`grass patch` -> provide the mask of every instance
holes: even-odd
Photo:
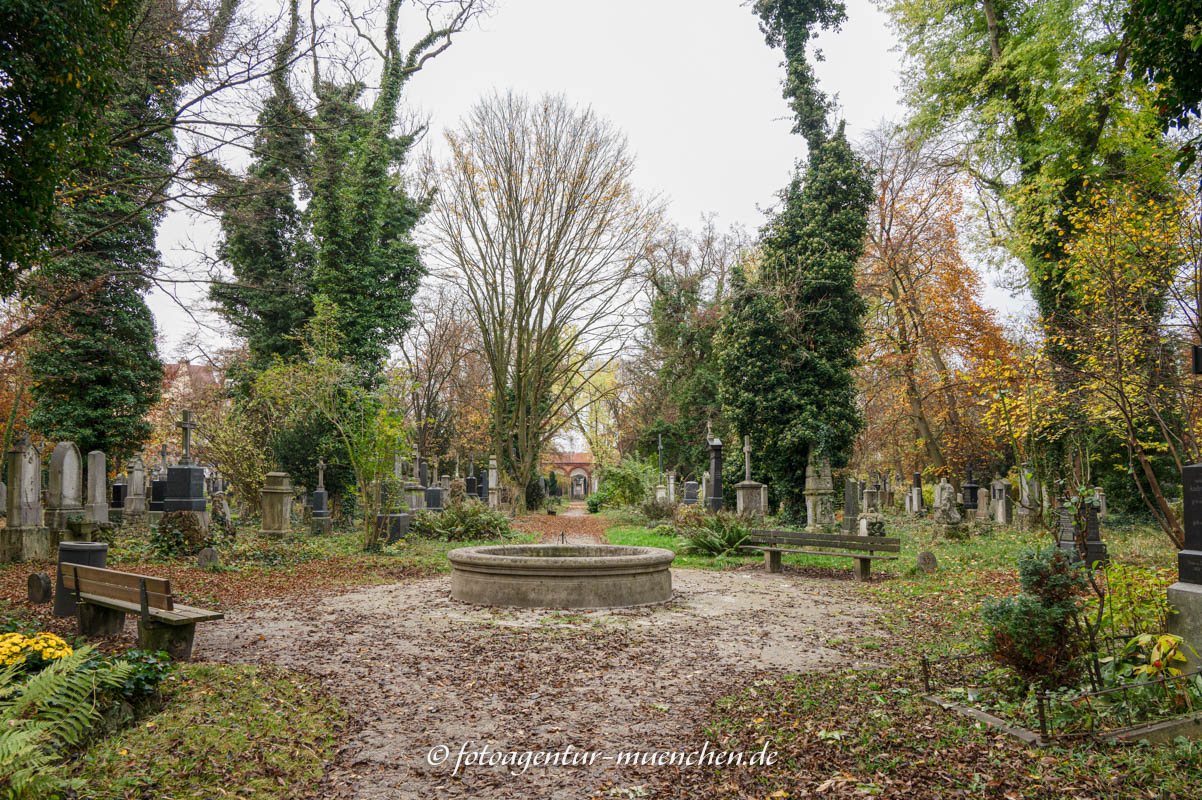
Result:
[[[323,692],[312,678],[274,668],[210,664],[183,664],[174,680],[163,684],[165,710],[93,744],[79,759],[61,768],[70,776],[87,781],[83,797],[95,800],[140,797],[169,799],[226,797],[293,798],[312,791],[320,780],[326,763],[333,757],[337,733],[344,717],[335,700]]]
[[[606,536],[611,544],[620,545],[663,548],[678,553],[672,565],[675,568],[688,568],[722,570],[752,563],[759,558],[758,554],[714,556],[692,555],[681,554],[679,550],[683,542],[675,536],[663,536],[655,534],[643,526],[621,525],[607,529]]]

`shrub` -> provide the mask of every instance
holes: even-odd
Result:
[[[681,547],[681,552],[687,554],[718,556],[735,551],[750,535],[750,528],[747,523],[735,515],[728,512],[719,512],[713,515],[698,515],[682,528],[680,534],[684,541]]]
[[[541,482],[537,476],[526,486],[525,493],[525,506],[526,510],[534,510],[541,507],[545,496],[543,491]]]
[[[649,491],[655,484],[657,473],[652,465],[628,456],[619,464],[607,467],[603,470],[601,480],[607,500],[619,505],[637,505],[643,502]]]
[[[674,504],[664,500],[658,500],[653,498],[645,501],[641,504],[640,509],[641,514],[649,521],[655,521],[667,519],[672,519],[674,512]]]
[[[1053,685],[1067,685],[1077,676],[1071,664],[1079,651],[1074,639],[1066,634],[1068,611],[1063,605],[1046,605],[1037,598],[1027,594],[987,601],[981,609],[987,630],[986,635],[987,647],[994,660],[1013,669],[1026,680]]]
[[[1047,607],[1051,607],[1074,602],[1076,597],[1087,585],[1083,563],[1075,552],[1067,552],[1054,544],[1039,551],[1027,550],[1020,555],[1018,563],[1019,581],[1023,592],[1037,598]]]
[[[594,514],[599,513],[603,505],[603,496],[599,493],[592,493],[586,500],[586,505],[588,512]]]
[[[659,536],[672,537],[676,535],[675,528],[668,524],[660,524],[650,531],[654,534]]]
[[[410,528],[416,535],[426,538],[450,541],[488,540],[513,536],[513,531],[506,516],[502,513],[492,510],[477,500],[469,500],[458,505],[449,507],[441,513],[428,511],[419,511]]]

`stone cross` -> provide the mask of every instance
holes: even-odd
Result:
[[[323,460],[319,460],[316,466],[318,471],[317,482],[317,491],[325,491],[324,482],[324,472],[326,465]]]
[[[712,429],[712,422],[709,420],[707,420],[706,427],[706,438],[707,442],[713,438]]]
[[[182,420],[176,423],[176,427],[182,429],[183,433],[183,455],[180,461],[180,465],[191,465],[190,453],[191,441],[191,431],[197,427],[197,423],[193,420],[191,410],[185,409],[182,413]]]
[[[745,472],[744,481],[752,481],[751,472],[751,452],[750,437],[745,434],[743,448]]]

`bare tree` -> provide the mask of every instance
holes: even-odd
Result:
[[[457,131],[446,134],[451,156],[438,172],[438,193],[431,217],[433,254],[445,269],[445,277],[462,287],[477,322],[492,378],[492,440],[505,469],[519,489],[535,478],[542,450],[572,416],[574,399],[593,383],[581,377],[606,368],[619,355],[632,330],[631,318],[623,312],[652,245],[661,214],[657,203],[641,199],[632,185],[633,160],[623,136],[589,109],[574,108],[563,97],[551,96],[535,101],[510,93],[486,98],[474,107]]]

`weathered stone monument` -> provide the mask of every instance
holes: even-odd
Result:
[[[85,519],[90,522],[97,523],[109,523],[109,507],[107,495],[107,469],[105,452],[98,450],[88,452],[87,473],[87,503],[85,507]]]
[[[811,449],[806,466],[806,484],[804,492],[807,514],[807,530],[812,532],[832,527],[835,521],[833,503],[834,492],[832,475],[829,460],[819,457],[816,451]]]
[[[444,491],[441,486],[433,486],[426,489],[425,496],[425,505],[428,510],[441,513],[444,509]]]
[[[1016,515],[1023,527],[1027,527],[1040,517],[1043,513],[1041,487],[1035,477],[1030,464],[1021,464],[1019,478],[1019,502]]]
[[[870,482],[865,484],[862,490],[862,504],[863,513],[877,513],[880,508],[882,491],[879,483],[879,479],[875,478]]]
[[[18,561],[36,558],[50,558],[50,533],[43,525],[40,485],[40,458],[27,433],[21,435],[7,454],[8,495],[7,499],[8,513],[7,527],[0,531],[0,562]]]
[[[123,520],[125,501],[128,489],[125,473],[119,473],[110,487],[110,496],[109,510],[110,519],[115,523],[120,525]]]
[[[918,516],[922,514],[924,510],[924,503],[922,489],[921,472],[913,472],[913,484],[907,492],[906,499],[906,511],[911,516]]]
[[[1098,515],[1100,519],[1105,519],[1107,516],[1108,510],[1106,494],[1102,486],[1096,486],[1094,489],[1094,493],[1098,506]]]
[[[500,507],[500,493],[498,481],[498,460],[496,455],[492,455],[489,459],[487,481],[488,501],[489,507],[494,509]]]
[[[723,509],[722,460],[722,442],[717,437],[713,436],[710,424],[707,421],[707,449],[710,459],[710,480],[707,486],[707,495],[705,499],[706,507],[714,513]]]
[[[319,460],[316,466],[317,472],[317,486],[311,497],[311,529],[314,534],[329,535],[332,531],[332,523],[328,503],[328,493],[324,485],[324,473],[326,466],[323,460]]]
[[[147,511],[146,480],[146,473],[144,464],[140,456],[135,455],[127,461],[126,470],[128,486],[123,515],[123,524],[129,524],[141,521],[145,518]]]
[[[168,468],[166,495],[164,501],[164,513],[185,512],[194,515],[196,524],[203,530],[207,530],[209,521],[206,509],[204,469],[191,461],[191,440],[192,432],[196,425],[190,410],[183,410],[181,420],[175,425],[182,430],[183,451],[179,463]]]
[[[932,516],[936,532],[948,538],[954,539],[962,537],[962,519],[955,502],[955,489],[944,477],[935,489],[934,504]]]
[[[693,505],[699,503],[699,498],[700,484],[696,481],[686,481],[684,484],[684,495],[682,500],[682,504]]]
[[[1178,552],[1178,581],[1168,588],[1168,602],[1178,613],[1169,615],[1168,628],[1170,633],[1180,636],[1197,651],[1202,652],[1202,464],[1186,465],[1182,470],[1184,548]],[[1198,657],[1182,648],[1190,662],[1185,671],[1196,669],[1200,666]]]
[[[859,514],[859,504],[860,488],[858,482],[853,478],[847,477],[844,482],[843,513],[842,528],[846,534],[856,533]]]
[[[262,526],[259,533],[269,538],[278,539],[291,532],[291,507],[293,496],[293,490],[288,473],[280,472],[271,472],[266,475],[265,485],[260,492],[262,511]]]
[[[762,491],[764,485],[751,479],[751,452],[750,437],[745,435],[743,447],[744,459],[744,480],[735,485],[736,495],[736,510],[738,515],[751,518],[763,518],[765,511],[762,504]]]
[[[82,458],[76,445],[71,442],[59,442],[52,453],[49,474],[49,494],[45,523],[50,532],[55,546],[68,530],[68,519],[84,517],[83,497],[83,467]]]
[[[674,471],[669,471],[667,475],[667,499],[669,503],[674,504],[677,502],[676,497],[676,476]]]
[[[994,522],[1000,525],[1009,525],[1013,523],[1013,502],[1010,491],[1011,487],[1010,481],[1006,479],[1001,479],[991,482],[991,504]]]

